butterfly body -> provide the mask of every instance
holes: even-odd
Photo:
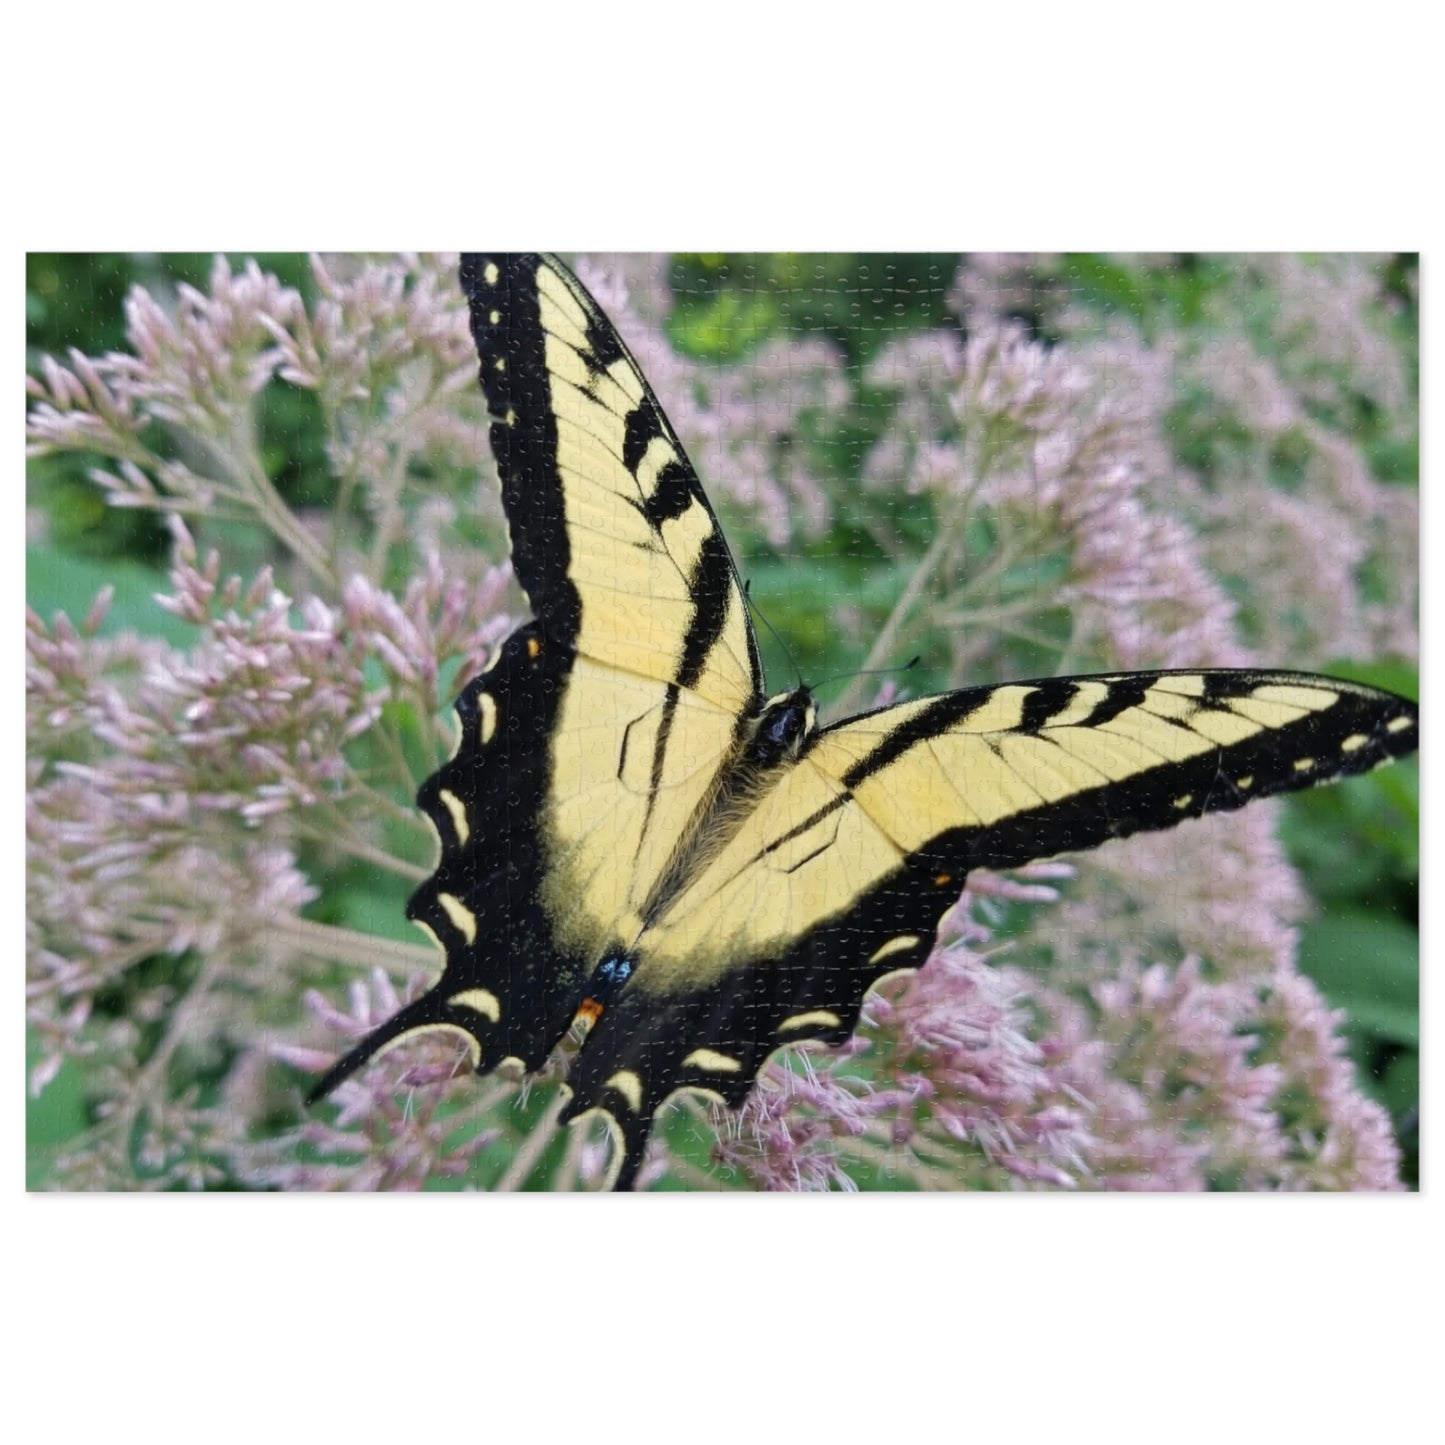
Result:
[[[636,1180],[655,1112],[680,1088],[740,1104],[773,1051],[808,1040],[839,1044],[854,1030],[866,991],[887,974],[923,965],[970,869],[1011,867],[1369,768],[1416,747],[1415,706],[1388,693],[1302,673],[1204,670],[1055,678],[970,689],[906,702],[821,727],[808,688],[769,696],[736,567],[700,483],[645,379],[600,308],[559,261],[539,256],[474,256],[462,263],[517,575],[535,612],[458,699],[458,753],[423,785],[417,802],[440,836],[439,865],[410,901],[407,915],[436,938],[448,960],[440,982],[342,1058],[311,1092],[318,1099],[375,1054],[417,1031],[448,1030],[463,1038],[480,1073],[510,1062],[535,1071],[578,1018],[591,1024],[570,1071],[565,1122],[599,1111],[620,1135],[612,1181],[621,1188]]]

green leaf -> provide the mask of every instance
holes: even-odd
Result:
[[[45,1188],[48,1176],[50,1152],[84,1132],[89,1122],[81,1066],[73,1060],[67,1060],[37,1098],[30,1096],[27,1087],[26,1110],[26,1128],[27,1190]],[[41,1045],[27,1027],[27,1073],[41,1058]]]
[[[1070,293],[1079,303],[1095,307],[1106,312],[1121,312],[1137,321],[1142,321],[1147,314],[1148,300],[1145,287],[1139,275],[1129,267],[1098,254],[1079,253],[1071,255],[1066,260],[1065,273],[1070,283]]]
[[[1409,1111],[1418,1107],[1420,1096],[1420,1056],[1416,1050],[1405,1050],[1396,1055],[1387,1067],[1374,1092],[1397,1122]]]
[[[1330,675],[1391,691],[1414,700],[1419,698],[1419,675],[1418,668],[1404,662],[1391,660],[1372,662],[1361,662],[1349,660],[1333,660],[1321,670]]]
[[[778,309],[772,298],[765,295],[743,296],[733,291],[720,291],[705,305],[680,307],[673,312],[667,327],[670,338],[683,353],[699,359],[734,361],[744,356],[778,328]]]
[[[424,936],[405,916],[405,906],[414,886],[395,874],[359,863],[348,869],[344,882],[331,884],[329,901],[337,924],[363,934],[419,945],[424,942]]]
[[[1351,780],[1344,786],[1315,789],[1288,797],[1282,811],[1281,836],[1293,862],[1304,872],[1312,893],[1320,899],[1366,906],[1413,890],[1419,871],[1419,772],[1417,759],[1406,759]]]
[[[54,612],[63,611],[77,624],[82,621],[98,593],[106,586],[114,587],[114,596],[99,633],[111,636],[127,631],[161,639],[179,648],[193,645],[197,638],[196,627],[162,608],[154,599],[169,586],[165,575],[144,565],[120,559],[95,561],[60,552],[26,548],[26,602],[50,625]]]
[[[1344,908],[1306,926],[1303,931],[1299,957],[1300,967],[1318,984],[1331,1004],[1346,1009],[1355,1027],[1402,1045],[1419,1045],[1419,955],[1418,932],[1391,916]]]

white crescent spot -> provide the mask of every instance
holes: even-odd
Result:
[[[475,916],[453,894],[443,893],[438,895],[438,901],[452,923],[464,936],[468,944],[474,943],[477,935],[477,924]]]
[[[875,964],[894,954],[908,950],[914,947],[921,941],[917,935],[899,935],[884,944],[872,954],[868,960],[869,964]]]
[[[777,1028],[776,1033],[792,1032],[817,1025],[826,1028],[833,1028],[841,1025],[841,1018],[831,1011],[820,1009],[796,1014],[782,1021]]]
[[[449,1004],[467,1007],[488,1018],[494,1023],[499,1022],[501,1015],[501,1005],[496,996],[488,990],[481,988],[474,988],[459,992],[448,999]]]
[[[743,1067],[740,1060],[710,1049],[700,1048],[695,1050],[682,1060],[683,1067],[695,1066],[711,1072],[740,1072]]]
[[[461,800],[451,791],[443,789],[439,792],[439,797],[449,813],[459,844],[465,844],[469,837],[470,829],[465,807]]]
[[[488,693],[483,692],[479,696],[479,735],[482,746],[489,744],[496,731],[498,715],[496,700]]]
[[[626,1101],[634,1113],[640,1112],[642,1105],[642,1083],[639,1075],[630,1070],[620,1070],[605,1081],[605,1086],[612,1089]]]

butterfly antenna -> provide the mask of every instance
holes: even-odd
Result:
[[[748,579],[743,583],[743,593],[748,606],[782,648],[795,675],[799,689],[804,686],[802,675],[791,650],[781,635],[751,597],[750,590],[752,580]]]
[[[881,676],[908,671],[917,666],[921,660],[921,655],[915,655],[910,661],[904,664],[885,668],[869,669],[838,674],[823,680],[816,684],[813,690],[816,691],[832,683],[844,680],[851,680],[858,677]]]

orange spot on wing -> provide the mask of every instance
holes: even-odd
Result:
[[[590,1028],[602,1014],[604,1010],[601,1004],[590,998],[586,998],[580,1004],[574,1017],[574,1025],[582,1021]]]

